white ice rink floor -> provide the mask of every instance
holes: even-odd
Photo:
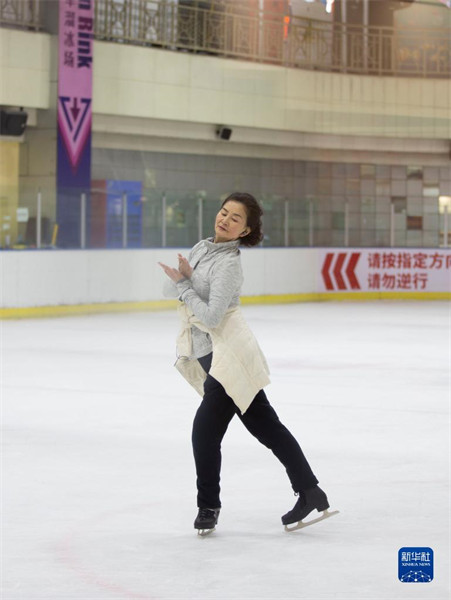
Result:
[[[2,323],[3,379],[2,600],[81,600],[108,599],[189,600],[448,599],[450,594],[449,511],[449,373],[450,305],[445,302],[378,302],[243,307],[244,312],[267,357],[273,378],[267,392],[281,419],[297,437],[338,516],[292,534],[284,532],[279,519],[296,501],[282,466],[272,454],[249,435],[237,418],[233,420],[223,444],[222,511],[217,531],[206,539],[198,538],[192,525],[196,513],[194,471],[190,442],[191,422],[200,399],[173,367],[177,317],[174,312],[90,316],[40,320],[7,321]],[[401,583],[398,579],[398,550],[402,547],[431,547],[434,552],[434,580],[429,583]]]

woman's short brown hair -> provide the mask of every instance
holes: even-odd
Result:
[[[247,216],[247,221],[246,225],[251,229],[250,233],[240,239],[240,245],[242,245],[250,247],[258,244],[263,240],[262,219],[263,211],[255,198],[251,194],[243,192],[233,192],[222,203],[221,208],[229,201],[235,201],[244,205]]]

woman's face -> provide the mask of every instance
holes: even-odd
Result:
[[[247,235],[250,233],[250,229],[247,225],[247,216],[245,206],[241,203],[230,199],[220,210],[215,221],[215,242],[219,243],[231,241]]]

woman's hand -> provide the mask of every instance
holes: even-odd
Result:
[[[193,268],[190,265],[187,259],[180,254],[178,254],[178,262],[179,260],[178,268],[179,272],[185,277],[189,279],[191,278],[193,272]]]
[[[185,275],[184,275],[178,270],[167,265],[163,263],[159,262],[158,264],[162,267],[168,277],[176,283],[182,280],[183,279],[185,279]]]

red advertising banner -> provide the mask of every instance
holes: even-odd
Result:
[[[428,249],[363,249],[319,249],[319,263],[320,273],[318,291],[324,292],[451,292],[451,251],[447,249],[432,250]]]

